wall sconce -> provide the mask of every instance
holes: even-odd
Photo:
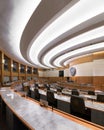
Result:
[[[12,69],[13,68],[13,64],[11,64]]]
[[[3,59],[2,61],[3,65],[5,63],[5,59]]]

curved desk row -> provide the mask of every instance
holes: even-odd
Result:
[[[86,95],[81,95],[84,99],[85,97],[85,106],[86,108],[90,108],[91,110],[91,122],[104,126],[104,103],[96,102],[92,100],[86,100],[86,97],[94,99],[96,98],[96,96]],[[56,99],[57,99],[57,109],[59,109],[70,114],[70,96],[61,95],[57,95],[56,93],[54,94]],[[40,99],[47,100],[46,93],[44,90],[39,90],[40,95]]]
[[[102,130],[102,128],[99,128],[87,122],[80,121],[77,119],[71,116],[71,117],[69,116],[68,118],[56,113],[56,112],[53,111],[53,112],[47,109],[42,107],[38,104],[34,102],[29,100],[29,99],[22,97],[16,93],[11,90],[7,88],[0,90],[1,100],[2,98],[2,108],[5,113],[6,117],[6,121],[9,122],[9,129],[12,130],[18,130],[16,129],[25,130],[71,130]],[[20,122],[24,124],[26,125],[24,126],[20,125],[19,126]],[[3,104],[4,104],[6,105],[3,106]],[[4,110],[5,108],[6,112]]]
[[[104,112],[104,103],[96,102],[92,100],[91,102],[91,100],[87,100],[87,98],[94,99],[96,99],[96,96],[94,95],[79,95],[84,98],[85,98],[85,106],[89,108],[98,110]],[[60,95],[54,94],[56,99],[70,103],[70,96]],[[43,90],[39,90],[39,93],[42,95],[46,96],[46,92]]]

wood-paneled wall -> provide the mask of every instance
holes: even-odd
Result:
[[[94,76],[93,79],[93,85],[97,88],[95,89],[103,90],[104,92],[104,76]]]
[[[49,83],[64,82],[68,81],[67,80],[67,77],[39,77],[39,80],[42,81],[43,80],[48,82]]]
[[[90,54],[89,55],[78,58],[71,61],[70,60],[69,66],[71,66],[83,63],[89,62],[93,62],[95,60],[100,59],[104,59],[104,51],[100,51],[102,52],[98,52]]]
[[[92,62],[93,60],[93,55],[92,54],[90,55],[78,58],[70,62],[69,65],[71,66],[79,64],[88,62]]]
[[[76,77],[71,77],[71,79],[75,82],[79,84],[93,84],[93,77],[91,76],[74,76]]]

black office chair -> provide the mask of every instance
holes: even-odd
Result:
[[[72,95],[71,97],[70,106],[71,114],[72,114],[81,118],[85,119],[89,121],[91,120],[91,110],[85,107],[84,99],[83,98],[78,96]]]
[[[61,87],[57,87],[56,90],[57,88],[57,94],[61,94],[62,92],[62,91]]]
[[[40,94],[38,89],[36,89],[38,88],[34,89],[34,98],[39,101],[40,99]]]
[[[98,94],[97,97],[97,101],[99,102],[103,102],[104,104],[104,95],[102,94]]]
[[[39,86],[36,82],[34,86],[36,87],[34,88],[36,88],[40,87]]]
[[[88,94],[91,95],[95,95],[95,92],[93,91],[88,91]]]
[[[30,97],[31,97],[31,93],[30,86],[27,86],[27,96]]]
[[[76,95],[79,96],[79,93],[77,89],[72,89],[72,95]]]
[[[48,84],[44,84],[44,87],[48,90],[50,90],[50,85]]]
[[[47,97],[48,105],[51,106],[52,106],[52,111],[54,106],[56,109],[57,107],[57,99],[54,98],[54,94],[53,91],[48,90],[47,93]]]

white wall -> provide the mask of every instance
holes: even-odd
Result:
[[[39,77],[59,77],[59,70],[52,69],[54,70],[41,71],[39,71]],[[70,76],[69,73],[69,69],[70,68],[64,70],[64,77],[69,77]]]
[[[59,71],[57,70],[49,70],[45,71],[41,72],[43,71],[39,71],[39,77],[58,77],[59,75]]]
[[[93,63],[93,76],[104,76],[104,59],[100,59],[98,60],[94,60]]]
[[[44,72],[42,71],[38,71],[39,77],[44,77]]]
[[[70,68],[64,70],[64,77],[69,77],[70,75],[69,69]]]
[[[88,63],[84,63],[72,66],[76,68],[76,75],[74,76],[93,76],[93,62],[86,62]]]
[[[89,62],[76,65],[72,66],[76,68],[76,75],[74,76],[104,76],[104,59],[100,59],[96,60],[93,60],[93,62]]]
[[[45,73],[46,75],[44,76],[49,77],[58,77],[59,75],[59,71],[57,70],[50,70]]]
[[[76,65],[72,66],[76,68],[76,75],[74,76],[104,76],[104,59],[101,59],[97,60],[93,60],[93,62],[89,62]],[[39,71],[39,77],[59,77],[59,70],[52,69],[54,70],[49,70],[42,72],[43,71]],[[69,69],[71,69],[69,68],[67,69],[65,69],[64,72],[64,77],[68,77],[71,76]]]

